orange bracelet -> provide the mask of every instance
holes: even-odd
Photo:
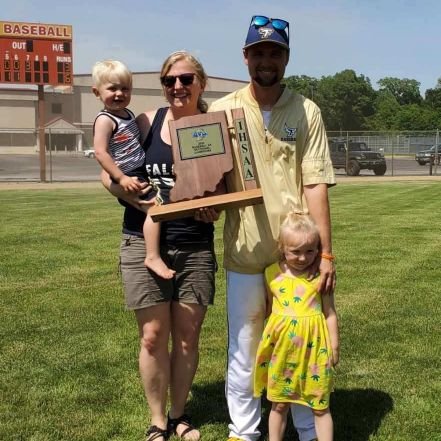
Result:
[[[321,258],[331,261],[334,261],[335,260],[335,256],[331,254],[323,253],[320,254]]]

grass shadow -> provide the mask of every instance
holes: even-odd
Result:
[[[186,410],[192,417],[192,422],[198,427],[208,424],[225,424],[225,429],[227,432],[227,426],[229,422],[229,416],[225,396],[225,383],[222,381],[216,381],[216,382],[205,384],[193,384],[191,391],[191,398],[187,405]]]
[[[384,392],[374,389],[337,389],[331,396],[331,410],[333,415],[334,425],[334,441],[368,441],[371,435],[375,434],[378,430],[384,417],[393,409],[393,401],[390,395]],[[271,402],[265,402],[261,428],[262,434],[262,440],[266,439],[268,431],[267,425],[269,412],[271,408]],[[285,440],[298,441],[298,437],[291,418],[289,418],[285,435]]]
[[[371,435],[375,434],[378,430],[384,417],[393,409],[393,400],[390,395],[382,391],[374,389],[337,389],[331,396],[331,408],[333,413],[335,429],[335,441],[368,441]]]

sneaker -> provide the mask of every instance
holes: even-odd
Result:
[[[236,437],[231,437],[226,441],[245,441],[241,439]]]

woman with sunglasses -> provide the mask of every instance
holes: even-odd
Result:
[[[204,211],[194,217],[162,222],[161,227],[161,257],[176,272],[174,278],[169,280],[161,278],[144,267],[143,261],[144,239],[141,232],[145,214],[134,207],[143,202],[122,192],[106,178],[102,182],[115,195],[130,203],[125,208],[121,249],[121,269],[127,307],[134,311],[138,326],[140,339],[139,369],[151,417],[151,424],[146,433],[146,441],[164,441],[173,434],[184,440],[195,441],[200,440],[200,433],[192,424],[184,409],[198,364],[198,346],[200,331],[208,305],[213,303],[216,266],[213,244],[214,230],[212,222],[204,222],[207,218]],[[201,97],[207,82],[207,76],[198,60],[184,50],[170,54],[163,64],[160,79],[168,106],[141,114],[137,119],[141,135],[141,141],[146,154],[146,170],[150,181],[160,189],[162,198],[167,202],[170,190],[173,186],[173,162],[168,121],[206,112],[207,106]],[[167,394],[170,393],[170,409],[166,415]],[[218,217],[213,211],[208,218],[212,220]],[[169,339],[172,347],[169,352]]]

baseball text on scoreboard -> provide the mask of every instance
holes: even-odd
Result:
[[[72,26],[68,25],[12,22],[0,21],[0,83],[64,85],[72,85],[73,78],[72,43]]]

